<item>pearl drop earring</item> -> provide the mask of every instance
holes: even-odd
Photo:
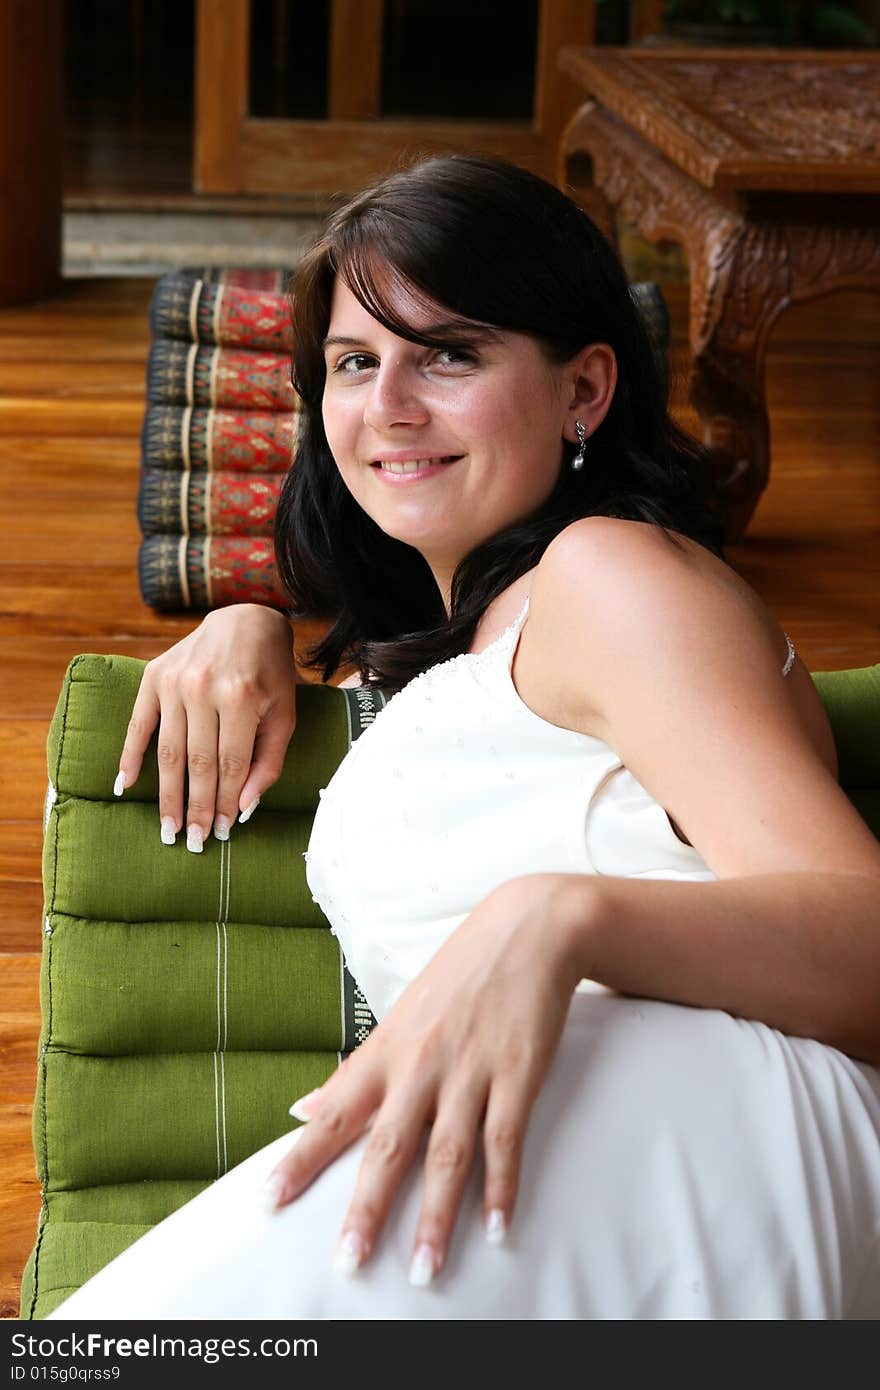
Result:
[[[573,470],[579,470],[583,468],[585,461],[585,457],[586,441],[587,437],[585,427],[578,419],[575,423],[575,430],[579,447],[577,453],[572,459],[571,466]]]

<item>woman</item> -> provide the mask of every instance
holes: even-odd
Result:
[[[333,620],[312,656],[325,681],[354,665],[361,680],[402,687],[344,761],[318,807],[306,874],[380,1023],[323,1087],[292,1107],[309,1124],[258,1153],[144,1238],[65,1303],[55,1316],[418,1318],[862,1317],[880,1313],[880,937],[880,848],[837,785],[833,740],[812,681],[762,602],[721,560],[701,495],[701,454],[669,423],[645,334],[616,259],[583,213],[548,183],[491,159],[431,158],[363,193],[338,212],[296,278],[294,377],[304,405],[304,434],[278,513],[277,559],[297,612]],[[211,615],[198,631],[147,668],[121,761],[121,785],[136,779],[147,740],[159,721],[162,835],[170,842],[185,823],[190,850],[249,816],[278,771],[293,725],[294,670],[285,618],[247,606]],[[181,769],[189,763],[189,799],[184,823]]]

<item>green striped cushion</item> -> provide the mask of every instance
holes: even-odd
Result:
[[[259,1147],[297,1126],[287,1113],[291,1101],[321,1083],[347,1052],[366,1036],[374,1021],[305,882],[303,859],[319,794],[353,740],[385,702],[384,693],[303,686],[298,692],[298,728],[280,781],[263,797],[258,813],[224,844],[210,838],[201,856],[160,844],[157,813],[158,779],[154,748],[136,785],[118,801],[112,794],[118,756],[144,663],[120,657],[81,656],[70,664],[47,741],[50,778],[44,845],[44,948],[41,981],[42,1032],[33,1131],[44,1201],[37,1242],[23,1277],[21,1315],[40,1318],[145,1230]]]

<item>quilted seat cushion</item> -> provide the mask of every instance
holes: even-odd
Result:
[[[135,786],[118,801],[112,794],[116,763],[144,663],[120,657],[81,656],[69,668],[51,727],[43,868],[45,902],[41,1005],[43,1019],[33,1131],[44,1201],[38,1237],[22,1283],[22,1317],[42,1317],[133,1239],[261,1145],[296,1127],[287,1110],[293,1099],[319,1085],[373,1024],[371,1013],[344,966],[336,941],[305,883],[303,857],[320,791],[384,695],[311,686],[298,691],[298,730],[281,780],[264,796],[257,814],[224,844],[211,839],[200,857],[160,843],[157,814],[158,776],[153,752]]]

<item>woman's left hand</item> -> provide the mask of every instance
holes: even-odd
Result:
[[[426,1284],[443,1266],[482,1124],[485,1160],[484,1221],[488,1239],[501,1240],[513,1214],[528,1116],[556,1051],[577,980],[570,943],[574,898],[583,911],[583,892],[571,895],[572,874],[532,874],[507,881],[488,895],[449,938],[360,1047],[350,1055],[324,1085],[296,1108],[310,1119],[306,1130],[269,1179],[269,1191],[280,1207],[298,1196],[333,1159],[370,1128],[353,1198],[342,1226],[337,1267],[351,1272],[372,1254],[401,1180],[418,1153],[424,1129],[430,1124],[423,1199],[414,1242],[410,1282]]]

